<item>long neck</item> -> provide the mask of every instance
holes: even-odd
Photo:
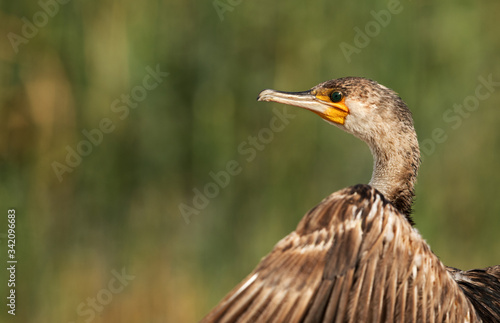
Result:
[[[419,166],[420,158],[420,153],[417,138],[413,126],[397,137],[390,138],[393,140],[386,140],[368,143],[372,152],[374,159],[374,167],[370,185],[378,190],[401,212],[405,214],[410,223],[413,224],[411,217],[413,199],[414,195],[414,187]]]

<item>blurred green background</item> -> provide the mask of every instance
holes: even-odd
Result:
[[[237,147],[250,148],[250,136],[256,136],[269,126],[275,106],[282,112],[283,106],[255,101],[260,89],[271,88],[292,91],[305,90],[328,79],[351,75],[369,77],[399,92],[413,112],[419,140],[427,145],[418,181],[414,219],[420,232],[445,264],[465,269],[500,264],[500,169],[500,86],[496,85],[487,99],[479,100],[474,112],[460,114],[452,109],[474,95],[481,77],[500,81],[499,1],[432,1],[370,2],[294,1],[278,2],[229,0],[205,1],[68,1],[64,3],[46,0],[0,2],[0,179],[0,265],[7,267],[7,210],[14,207],[17,217],[17,316],[7,314],[8,307],[1,304],[0,322],[195,322],[205,314],[267,254],[276,242],[294,229],[305,212],[330,193],[355,183],[367,183],[371,175],[372,159],[366,144],[326,123],[312,113],[288,107],[286,111],[294,116],[282,131],[274,133],[251,158]],[[223,171],[232,159],[242,168],[226,187],[215,189],[210,173]],[[213,196],[185,222],[178,205],[192,206],[196,189],[203,191],[208,186]],[[67,147],[79,148],[87,154],[59,179],[52,166],[66,164]],[[113,130],[103,134],[99,145],[86,146],[83,131],[98,128],[103,119],[112,122]],[[153,90],[141,87],[150,67],[166,74]],[[372,35],[347,58],[340,45],[356,46],[357,28],[365,32],[365,26]],[[140,98],[131,109],[112,103],[129,96]],[[0,271],[0,294],[7,297],[7,270]],[[400,10],[386,18],[383,27],[374,17],[394,7]],[[121,284],[113,277],[124,269],[130,280]],[[443,134],[437,142],[431,138],[438,127]]]

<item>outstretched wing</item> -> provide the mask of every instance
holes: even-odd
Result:
[[[489,267],[489,268],[464,271],[449,267],[448,268],[454,279],[459,285],[475,308],[480,318],[485,322],[500,322],[500,265]]]
[[[477,321],[475,311],[447,270],[432,252],[422,238],[403,216],[374,189],[366,185],[357,185],[332,194],[304,216],[295,231],[280,241],[268,255],[260,262],[255,270],[237,286],[204,318],[202,322],[405,322],[434,322]]]

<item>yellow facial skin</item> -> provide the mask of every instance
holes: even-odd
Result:
[[[314,90],[310,92],[316,99],[329,106],[326,110],[321,112],[313,111],[320,116],[325,119],[332,122],[343,125],[345,123],[345,119],[349,113],[349,110],[345,104],[345,96],[343,96],[341,101],[337,102],[332,102],[331,95],[335,90],[327,89],[323,89],[319,90]]]
[[[300,107],[312,111],[327,121],[335,123],[335,124],[344,125],[346,117],[349,113],[349,110],[346,105],[344,95],[339,102],[333,102],[331,98],[332,93],[341,91],[331,89],[322,88],[299,92],[286,92],[271,90],[270,89],[264,90],[259,94],[258,101],[270,101]]]

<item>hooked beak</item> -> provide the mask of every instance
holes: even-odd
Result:
[[[286,92],[267,89],[260,92],[257,101],[270,101],[304,108],[317,114],[327,121],[342,125],[345,123],[345,117],[349,114],[349,110],[345,104],[344,99],[342,101],[335,103],[332,102],[327,94],[322,91],[320,92],[316,90],[311,90],[299,92]]]

